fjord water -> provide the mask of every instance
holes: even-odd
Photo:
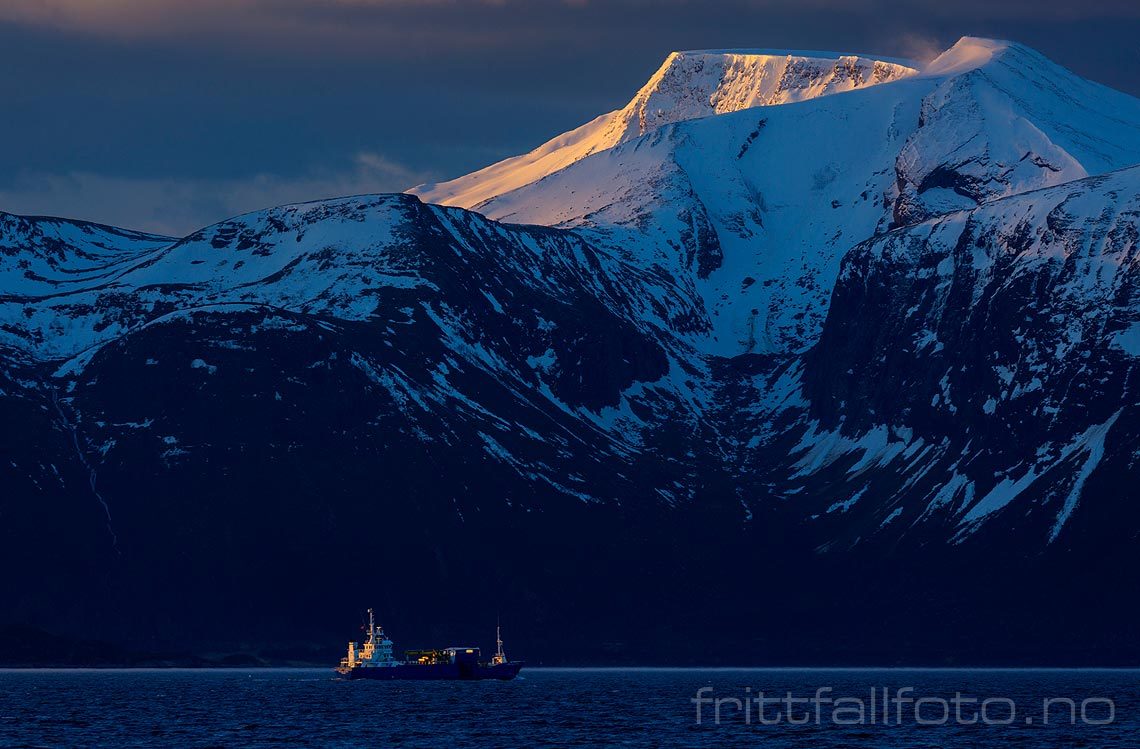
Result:
[[[616,746],[924,747],[1055,746],[1132,747],[1140,733],[1140,671],[1039,670],[553,669],[528,669],[514,682],[344,682],[322,669],[268,669],[264,670],[0,671],[0,746],[99,747],[244,746],[407,746],[411,747]],[[725,705],[719,725],[707,703],[698,725],[694,698],[703,686],[707,696],[741,698],[760,693],[809,697],[829,686],[833,697],[869,698],[871,688],[888,689],[891,696],[910,686],[910,698],[953,698],[956,692],[974,698],[1012,700],[1018,711],[1009,725],[917,725],[908,706],[901,724],[884,725],[881,714],[874,725],[835,725],[826,716],[820,725],[761,725]],[[1087,722],[1071,723],[1068,711],[1054,710],[1049,726],[1040,724],[1041,706],[1044,698],[1111,699],[1115,707],[1110,725],[1091,725],[1109,717],[1103,702],[1088,702]],[[989,717],[1003,723],[1009,716],[1008,703],[995,706]],[[928,707],[923,716],[928,721],[941,711]],[[810,715],[810,708],[796,707],[796,715]]]

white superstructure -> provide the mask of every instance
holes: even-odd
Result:
[[[383,628],[376,626],[373,609],[369,608],[368,613],[368,620],[367,637],[362,646],[354,642],[349,642],[346,657],[341,660],[338,672],[346,673],[356,667],[365,668],[380,668],[397,666],[401,663],[393,658],[393,642],[384,635]]]

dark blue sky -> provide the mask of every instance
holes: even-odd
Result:
[[[426,179],[454,176],[523,150],[626,101],[671,50],[736,46],[826,49],[926,57],[965,34],[1010,38],[1030,45],[1084,76],[1140,96],[1140,3],[1135,0],[904,2],[816,0],[704,0],[218,0],[4,0],[0,9],[0,96],[5,110],[0,122],[0,211],[66,215],[180,234],[244,210],[353,192],[399,190]]]

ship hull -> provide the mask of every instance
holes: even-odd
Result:
[[[342,673],[342,677],[351,680],[361,679],[376,680],[510,680],[516,678],[523,665],[520,661],[502,664],[467,666],[463,664],[434,664],[430,665],[406,664],[384,667],[354,667],[346,673]]]

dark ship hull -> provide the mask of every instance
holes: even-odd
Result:
[[[509,662],[501,664],[472,664],[454,663],[432,664],[405,664],[383,667],[367,667],[357,666],[342,675],[347,679],[400,680],[510,680],[515,678],[523,666],[523,662]]]

